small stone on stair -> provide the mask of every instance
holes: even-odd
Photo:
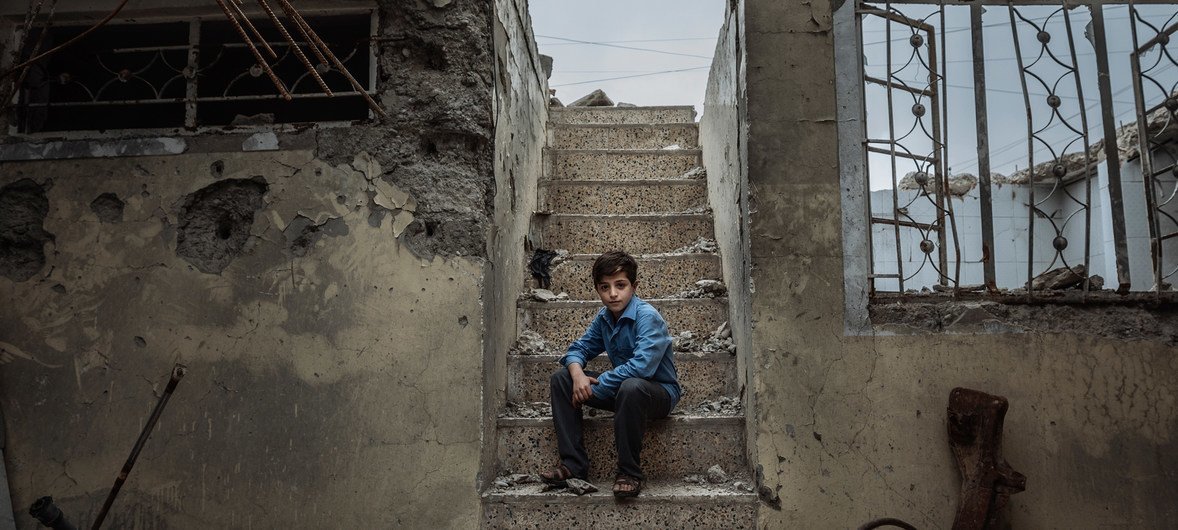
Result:
[[[605,106],[613,106],[614,102],[608,97],[604,91],[598,89],[583,97],[569,104],[568,107],[582,107]]]

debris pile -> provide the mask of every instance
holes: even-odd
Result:
[[[542,302],[548,302],[566,300],[569,298],[568,294],[564,292],[558,294],[548,289],[531,289],[529,293],[525,293],[525,298]]]
[[[722,297],[727,294],[727,289],[725,285],[722,281],[710,279],[696,281],[694,288],[682,291],[674,296],[680,298],[713,298]]]
[[[495,479],[493,483],[494,487],[507,488],[519,485],[538,483],[541,482],[539,476],[532,474],[526,474],[518,473],[516,474],[512,474],[500,476]]]
[[[532,330],[524,329],[519,335],[515,343],[509,351],[509,355],[544,355],[548,353],[548,347],[545,340],[539,334]]]
[[[679,178],[683,179],[692,180],[697,180],[706,179],[707,175],[706,169],[702,166],[698,166],[693,168],[682,174]]]
[[[743,480],[735,480],[724,471],[720,465],[714,465],[703,474],[690,474],[683,477],[682,481],[689,484],[706,485],[716,485],[727,484],[734,490],[745,492],[754,492],[752,485]]]
[[[1031,289],[1035,291],[1048,290],[1062,290],[1072,288],[1082,288],[1085,279],[1089,278],[1089,290],[1098,290],[1103,288],[1104,280],[1100,275],[1086,276],[1086,268],[1082,263],[1069,268],[1061,267],[1045,272],[1032,279]]]
[[[522,403],[508,402],[505,406],[504,410],[498,416],[502,418],[506,417],[523,418],[541,418],[551,416],[551,407],[550,403],[544,402],[524,402]]]
[[[728,416],[740,415],[743,411],[742,404],[738,398],[726,396],[723,396],[713,401],[702,401],[695,407],[693,411],[701,414],[722,415],[730,415]]]
[[[680,352],[703,352],[707,353],[718,352],[725,352],[735,355],[736,349],[731,337],[731,330],[728,322],[724,322],[706,338],[697,337],[695,333],[687,330],[672,338],[673,350]]]
[[[716,253],[718,250],[718,246],[715,240],[708,238],[700,237],[692,244],[675,250],[670,253],[674,254],[705,253]]]

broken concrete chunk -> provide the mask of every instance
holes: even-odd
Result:
[[[546,343],[542,337],[534,331],[525,329],[519,335],[515,343],[509,351],[509,354],[520,355],[541,355],[547,353],[547,347]]]
[[[1060,290],[1075,286],[1081,283],[1084,279],[1086,270],[1083,264],[1074,266],[1070,269],[1066,267],[1062,267],[1045,272],[1036,277],[1032,281],[1032,290]]]
[[[566,107],[559,98],[554,96],[549,98],[549,107],[557,108],[561,108]]]
[[[672,252],[674,254],[701,253],[715,253],[718,249],[717,243],[713,240],[708,238],[700,237],[691,245],[680,248]]]
[[[724,321],[713,333],[713,336],[718,339],[727,339],[731,337],[731,329],[728,321]]]
[[[620,108],[635,108],[638,106],[637,105],[629,103],[623,102],[619,102],[615,105]]]
[[[562,300],[566,300],[569,298],[567,293],[563,292],[557,294],[548,289],[532,289],[529,295],[531,299],[543,302],[548,302]]]
[[[689,170],[680,176],[680,178],[685,179],[697,180],[706,178],[707,175],[706,170],[704,167],[697,166]]]
[[[706,479],[702,475],[694,474],[684,476],[683,481],[692,484],[699,484],[701,485],[706,484]]]
[[[753,492],[754,488],[749,483],[742,481],[735,481],[732,485],[734,489],[745,492]]]
[[[584,495],[598,491],[598,488],[591,483],[577,478],[572,478],[567,480],[567,486],[570,491],[578,495]]]
[[[1098,275],[1093,275],[1088,278],[1089,282],[1089,290],[1093,291],[1100,290],[1104,288],[1104,280],[1102,276]]]
[[[568,105],[570,107],[582,107],[605,106],[613,106],[614,102],[602,90],[598,89]]]
[[[715,465],[707,470],[707,478],[710,483],[717,484],[724,483],[729,481],[729,477],[719,465]]]
[[[696,287],[703,291],[707,295],[712,297],[723,296],[728,293],[725,285],[722,281],[710,279],[703,279],[705,280],[700,280],[695,283]]]

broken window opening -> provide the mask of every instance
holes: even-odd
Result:
[[[108,24],[91,33],[85,40],[34,64],[21,88],[15,107],[14,133],[27,134],[51,132],[214,127],[367,120],[371,114],[364,97],[334,65],[321,63],[311,57],[315,68],[334,95],[326,95],[276,28],[255,16],[256,27],[279,58],[271,61],[273,71],[294,98],[285,102],[228,20],[201,20],[177,22]],[[309,23],[361,85],[375,92],[374,57],[372,51],[373,11],[306,17]],[[51,26],[42,45],[45,49],[79,34],[88,26]],[[35,33],[27,41],[36,42],[39,35]],[[307,45],[296,38],[296,45]]]
[[[861,213],[863,266],[848,266],[870,300],[883,301],[941,291],[960,298],[1016,299],[1023,301],[1069,301],[1129,300],[1178,301],[1178,143],[1178,46],[1171,37],[1178,31],[1178,5],[1156,3],[1094,2],[1068,8],[1035,2],[981,2],[966,6],[898,1],[879,3],[856,1],[851,39],[862,61],[838,66],[858,80],[860,160],[844,159],[844,167],[861,168]]]

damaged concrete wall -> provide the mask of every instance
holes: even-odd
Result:
[[[947,443],[945,409],[950,390],[961,385],[1008,397],[1011,404],[1005,423],[1005,455],[1013,467],[1027,476],[1027,490],[1012,497],[1010,516],[1014,528],[1169,527],[1176,513],[1178,454],[1178,366],[1173,333],[1134,324],[1139,317],[1100,309],[1053,308],[1055,318],[1078,326],[1007,327],[997,334],[986,322],[957,334],[932,326],[898,336],[880,332],[848,337],[844,329],[843,252],[840,212],[840,174],[832,19],[836,8],[851,10],[854,2],[745,0],[747,56],[749,217],[752,276],[751,314],[755,439],[763,528],[847,528],[884,515],[902,518],[921,528],[948,528],[956,511],[960,480]],[[1020,311],[986,311],[999,329]],[[1171,322],[1173,309],[1129,308]],[[1084,329],[1085,318],[1111,319],[1105,328]],[[1139,332],[1115,332],[1121,322]]]
[[[471,527],[477,522],[484,314],[496,189],[493,149],[493,7],[486,2],[388,2],[380,3],[379,101],[390,116],[387,120],[277,134],[277,151],[241,152],[250,135],[220,134],[178,137],[183,155],[11,161],[0,164],[0,295],[6,303],[0,310],[0,403],[6,416],[9,477],[21,527],[32,527],[24,510],[38,495],[53,495],[75,522],[92,520],[176,361],[190,366],[106,524],[119,528],[364,527]],[[10,137],[4,141],[31,153],[50,149],[47,142]]]
[[[715,235],[721,258],[725,285],[750,285],[747,216],[742,215],[748,206],[745,97],[745,67],[743,47],[743,7],[734,3],[726,12],[725,22],[720,30],[705,93],[704,111],[699,124],[699,133],[703,163],[707,171],[708,199],[715,218]],[[737,368],[746,411],[755,409],[754,394],[742,391],[751,378],[750,300],[748,288],[728,291],[730,328],[737,353]],[[753,422],[746,422],[746,440],[754,440]]]
[[[524,288],[522,271],[526,269],[526,244],[532,213],[536,207],[538,182],[543,172],[543,153],[548,115],[548,88],[533,34],[526,0],[496,0],[495,5],[495,167],[496,185],[494,226],[488,244],[492,265],[486,303],[486,326],[484,366],[484,447],[481,485],[487,486],[495,473],[496,418],[505,401],[507,361],[507,353],[517,336],[516,299]]]

